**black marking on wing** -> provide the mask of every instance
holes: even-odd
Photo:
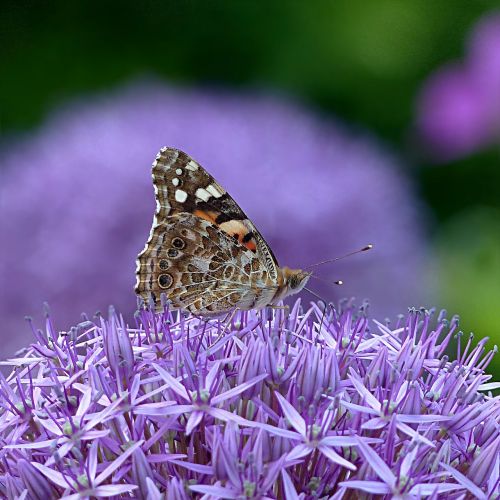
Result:
[[[220,220],[215,221],[219,224],[231,220],[244,220],[248,218],[234,200],[225,192],[221,197],[217,198],[213,197],[207,202],[203,202],[206,206],[211,208],[221,213],[219,217],[224,217],[224,220],[218,221]],[[199,203],[198,206],[200,207],[203,205]]]
[[[247,234],[246,233],[242,239],[242,243],[246,243],[250,241],[254,236],[254,235],[253,231],[249,231]]]

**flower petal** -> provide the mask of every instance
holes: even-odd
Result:
[[[402,432],[411,437],[415,441],[423,443],[432,448],[435,448],[435,444],[426,438],[409,426],[405,424],[400,422],[396,418],[396,427]]]
[[[299,500],[299,497],[296,491],[292,481],[285,468],[281,470],[283,488],[284,492],[284,495],[287,500]]]
[[[455,483],[437,482],[439,483],[419,483],[414,485],[409,492],[411,496],[412,495],[420,496],[444,493],[461,489],[463,489],[462,485]]]
[[[367,402],[372,408],[378,412],[380,412],[381,408],[381,404],[371,393],[364,385],[362,381],[352,367],[349,369],[349,373],[348,377],[359,394],[363,400]]]
[[[268,377],[267,373],[256,376],[248,381],[237,386],[216,396],[211,399],[211,404],[217,405],[227,400],[240,394],[249,388]]]
[[[233,422],[240,425],[251,427],[260,427],[259,423],[252,421],[246,419],[238,415],[222,409],[216,408],[208,408],[204,411],[215,418],[217,418],[226,422]]]
[[[88,387],[84,392],[79,405],[75,414],[75,416],[83,416],[88,410],[92,401],[92,388]]]
[[[238,493],[230,489],[221,486],[209,485],[190,485],[189,489],[196,492],[214,496],[217,498],[226,499],[235,499],[239,497]]]
[[[53,469],[42,464],[35,462],[30,463],[37,469],[46,477],[55,484],[63,488],[67,488],[68,484],[72,484],[76,486],[72,478],[64,475],[61,472],[53,470]]]
[[[287,455],[287,461],[292,461],[300,459],[310,454],[313,450],[314,449],[310,446],[305,444],[299,444],[289,451]]]
[[[214,472],[213,467],[208,465],[199,464],[180,460],[173,459],[175,460],[169,460],[169,462],[177,465],[200,474],[206,475],[213,476]]]
[[[285,417],[296,431],[300,434],[305,437],[306,435],[306,423],[302,417],[295,409],[282,395],[275,391],[274,393],[282,409],[283,413]]]
[[[153,366],[158,373],[163,379],[167,384],[169,384],[171,389],[182,398],[187,402],[192,402],[184,386],[175,378],[163,368],[157,364],[153,362]]]
[[[369,464],[377,475],[389,486],[390,490],[393,489],[396,482],[396,478],[394,474],[388,466],[372,448],[365,443],[362,439],[358,438],[357,440],[360,453],[362,454],[365,459]]]
[[[327,436],[322,438],[320,442],[321,445],[330,446],[336,446],[340,447],[347,446],[358,446],[358,440],[361,439],[366,443],[374,444],[383,442],[383,439],[377,438],[360,438],[356,436]]]
[[[385,483],[376,481],[360,480],[352,480],[348,481],[339,482],[339,486],[354,489],[360,490],[365,492],[377,495],[383,495],[392,493],[392,489]]]
[[[321,453],[326,456],[329,460],[353,471],[357,470],[356,466],[351,463],[342,457],[329,447],[320,445],[318,448]]]
[[[93,489],[93,496],[100,497],[109,497],[127,493],[134,490],[138,488],[136,485],[121,485],[118,484],[114,485],[105,485],[99,486]]]
[[[388,421],[383,419],[379,417],[375,417],[362,424],[362,429],[369,430],[377,430],[382,428],[388,425]]]
[[[135,450],[141,446],[144,442],[142,439],[126,449],[126,451],[112,461],[96,478],[94,484],[98,485],[106,479],[127,460],[128,457],[133,454]]]
[[[481,500],[486,500],[487,496],[480,488],[456,469],[444,463],[441,463],[441,466],[459,483],[464,487],[478,499]]]
[[[192,432],[199,424],[202,420],[204,415],[205,414],[201,411],[194,410],[189,416],[188,420],[186,424],[186,435],[189,436]]]
[[[139,415],[156,416],[162,416],[177,415],[190,412],[195,409],[195,405],[176,405],[176,404],[165,406],[167,405],[159,405],[156,403],[150,403],[152,404],[145,403],[147,404],[140,405],[134,408],[134,413]]]

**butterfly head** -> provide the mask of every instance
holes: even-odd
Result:
[[[287,267],[282,268],[284,286],[287,288],[286,295],[290,295],[295,294],[299,292],[303,289],[312,273],[299,269],[291,269]]]

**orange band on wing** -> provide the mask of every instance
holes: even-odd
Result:
[[[216,220],[219,214],[216,212],[196,209],[193,213],[195,216],[208,221],[218,226],[223,231],[230,236],[237,237],[239,243],[255,253],[257,249],[255,241],[252,234],[251,240],[244,241],[245,237],[249,234],[249,229],[241,220],[231,220],[217,225]]]
[[[252,240],[249,241],[242,244],[255,253],[257,248],[255,242]]]
[[[196,209],[198,210],[194,210],[193,215],[194,215],[200,218],[208,221],[214,224],[216,224],[216,220],[218,215],[218,213],[210,211],[206,211],[200,210]]]

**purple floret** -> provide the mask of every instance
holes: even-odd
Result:
[[[483,342],[462,341],[457,319],[423,309],[413,310],[393,323],[371,320],[366,310],[345,302],[336,308],[313,303],[304,311],[299,300],[288,310],[239,312],[229,320],[202,320],[167,309],[156,315],[142,308],[136,313],[134,326],[128,326],[112,308],[107,319],[86,320],[67,332],[56,332],[49,317],[43,331],[35,330],[36,339],[23,356],[2,363],[15,368],[7,378],[0,377],[0,494],[11,499],[27,494],[29,498],[70,498],[119,496],[123,498],[192,498],[193,493],[206,498],[358,498],[363,494],[407,497],[488,498],[498,492],[500,459],[500,400],[491,393],[500,387],[484,371],[496,350],[487,352]],[[456,360],[445,354],[454,335],[459,339]]]

